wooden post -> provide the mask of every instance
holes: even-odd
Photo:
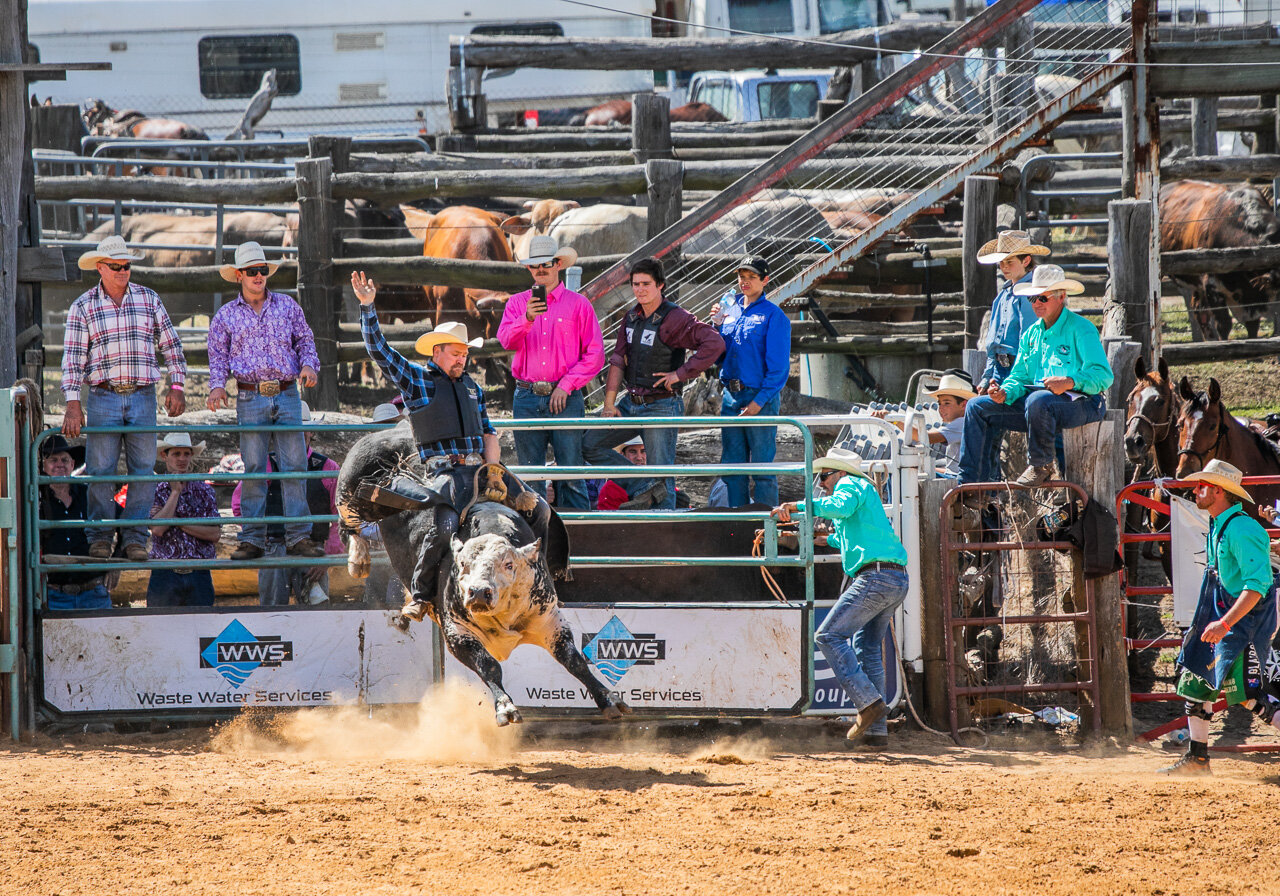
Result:
[[[632,152],[637,162],[642,164],[651,159],[673,159],[673,151],[670,121],[670,98],[648,93],[633,94],[632,131]]]
[[[987,176],[970,176],[965,178],[963,205],[962,269],[965,316],[965,349],[979,349],[983,312],[991,306],[996,290],[995,266],[978,264],[976,257],[979,247],[996,236],[996,219],[999,178]]]
[[[85,127],[78,106],[71,104],[53,105],[32,107],[30,111],[31,122],[32,146],[36,148],[53,149],[80,154],[81,146],[81,139],[85,132]]]
[[[1147,64],[1151,58],[1151,48],[1157,33],[1156,0],[1134,0],[1131,9],[1132,40],[1135,65],[1132,76],[1132,94],[1133,124],[1124,148],[1126,156],[1132,156],[1133,192],[1124,196],[1148,201],[1151,205],[1150,236],[1147,258],[1150,323],[1149,335],[1138,341],[1151,345],[1154,357],[1158,357],[1161,338],[1161,319],[1159,313],[1161,296],[1159,192],[1160,188],[1160,138],[1158,105],[1151,87],[1152,68]],[[1141,262],[1140,254],[1135,260]]]
[[[647,239],[652,239],[672,224],[679,220],[682,214],[682,190],[684,167],[683,162],[669,159],[650,159],[645,164],[645,173],[649,203],[648,216]]]
[[[328,157],[331,161],[333,174],[338,175],[351,170],[351,158],[352,138],[347,136],[322,136],[309,136],[308,145],[308,154],[310,158]],[[340,200],[331,200],[331,216],[333,236],[333,243],[330,250],[330,258],[341,258],[344,254],[343,239],[348,236],[361,234],[344,233],[341,224],[344,220],[344,207]],[[335,282],[335,287],[341,300],[339,304],[344,310],[344,319],[350,322],[357,322],[359,318],[359,304],[341,282]]]
[[[326,158],[300,160],[295,166],[299,207],[298,252],[298,300],[314,333],[321,367],[317,386],[304,391],[304,398],[317,410],[337,409],[338,405],[337,384],[337,349],[339,308],[338,291],[334,282],[331,251],[334,244],[334,221],[332,211],[332,161]]]
[[[1114,375],[1113,385],[1107,390],[1107,404],[1109,408],[1124,410],[1127,397],[1136,384],[1135,362],[1142,353],[1144,347],[1139,343],[1121,339],[1103,339],[1108,361]]]
[[[1099,669],[1095,670],[1100,686],[1100,704],[1098,708],[1103,735],[1115,737],[1126,743],[1133,738],[1127,656],[1122,629],[1123,602],[1118,575],[1093,580]],[[1082,486],[1092,499],[1103,502],[1114,512],[1114,500],[1123,482],[1124,457],[1122,448],[1123,412],[1112,409],[1102,421],[1066,430],[1064,436],[1068,479]]]
[[[1153,300],[1156,293],[1151,284],[1149,258],[1152,235],[1153,202],[1145,199],[1122,199],[1108,202],[1108,253],[1112,300],[1125,308],[1125,337],[1144,346],[1144,360],[1151,369],[1160,353],[1160,333],[1157,325],[1158,307]]]
[[[1192,155],[1197,156],[1218,156],[1217,134],[1218,102],[1217,96],[1192,97]]]
[[[933,727],[944,728],[948,725],[948,708],[946,696],[946,682],[949,670],[942,610],[943,603],[954,597],[943,593],[943,563],[948,561],[937,548],[941,541],[941,516],[942,498],[952,486],[952,480],[936,478],[922,482],[920,492],[920,534],[922,625],[922,651],[924,682],[924,714]],[[953,554],[949,562],[956,562]]]
[[[10,64],[12,68],[0,71],[0,170],[0,307],[11,309],[27,296],[20,296],[17,278],[19,247],[25,245],[25,220],[29,209],[24,201],[23,180],[24,165],[30,156],[27,123],[27,93],[25,75],[21,68],[26,40],[25,3],[21,0],[0,0],[0,64]],[[8,312],[0,323],[0,385],[7,386],[17,377],[17,318]]]
[[[966,0],[952,0],[951,17],[951,21],[956,22],[963,22],[967,17],[967,5]]]

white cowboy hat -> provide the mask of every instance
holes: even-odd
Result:
[[[444,344],[458,344],[473,348],[479,347],[483,342],[483,337],[477,337],[468,342],[466,324],[459,322],[447,322],[439,325],[431,331],[420,336],[415,344],[415,349],[419,354],[430,357],[435,347]]]
[[[78,264],[79,269],[87,271],[94,270],[100,261],[141,261],[144,257],[143,253],[135,254],[129,250],[123,237],[114,234],[100,241],[95,249],[84,253],[79,257]]]
[[[644,444],[642,436],[636,434],[636,436],[616,446],[615,450],[622,452],[626,447],[641,446]]]
[[[863,458],[855,452],[835,445],[829,450],[825,456],[814,461],[813,468],[815,472],[823,470],[839,470],[866,479],[870,479],[862,470]]]
[[[527,266],[546,263],[558,258],[563,259],[563,266],[567,268],[573,265],[578,259],[578,253],[571,246],[559,247],[555,238],[548,235],[537,235],[531,239],[528,249],[528,257],[518,260],[519,264]]]
[[[982,264],[997,264],[1011,255],[1021,256],[1025,255],[1042,256],[1050,255],[1051,251],[1048,247],[1032,244],[1028,233],[1024,231],[1007,230],[998,234],[997,238],[984,244],[977,253],[977,261]]]
[[[258,242],[251,241],[240,244],[235,250],[234,264],[220,266],[219,273],[223,279],[233,283],[237,282],[236,272],[241,269],[263,264],[268,265],[268,276],[274,274],[280,265],[276,263],[268,262],[262,247]]]
[[[932,391],[926,390],[922,393],[927,396],[949,395],[966,401],[977,397],[977,393],[973,390],[972,382],[956,374],[945,374],[940,378],[939,385]]]
[[[203,441],[193,445],[190,435],[184,431],[174,433],[166,433],[164,437],[157,442],[157,452],[162,458],[171,448],[191,448],[193,457],[198,457],[205,449],[207,442]]]
[[[398,420],[401,415],[401,409],[394,405],[389,403],[383,403],[376,406],[372,414],[371,422],[376,423]]]
[[[318,416],[314,418],[307,402],[304,399],[300,404],[301,415],[300,416],[301,422],[306,423],[315,421],[316,422],[323,422],[322,417]]]
[[[1239,469],[1228,463],[1216,458],[1207,463],[1202,471],[1188,475],[1183,480],[1184,482],[1201,481],[1221,488],[1249,502],[1255,501],[1241,484],[1243,475]]]
[[[1015,284],[1013,288],[1013,293],[1018,296],[1034,296],[1061,289],[1071,296],[1084,292],[1084,285],[1077,281],[1067,278],[1062,268],[1056,265],[1042,265],[1035,268],[1031,282]]]

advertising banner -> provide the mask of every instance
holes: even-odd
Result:
[[[814,667],[813,676],[814,685],[813,700],[807,712],[810,715],[854,715],[857,711],[832,671],[823,654],[815,645],[813,656]],[[902,698],[902,677],[899,659],[900,651],[894,635],[902,628],[901,609],[895,616],[894,624],[887,629],[882,640],[882,654],[884,666],[886,687],[886,705],[892,710]],[[814,632],[818,630],[834,603],[828,601],[815,607]]]
[[[433,681],[433,625],[417,625],[405,635],[391,625],[394,611],[256,611],[247,607],[248,612],[67,614],[42,620],[44,697],[48,704],[61,712],[227,709],[255,706],[292,707],[349,704],[417,703]]]
[[[804,699],[803,608],[779,606],[725,607],[568,606],[562,608],[594,673],[617,695],[635,709],[665,709],[698,712],[721,710],[791,710]],[[522,645],[502,664],[504,687],[518,706],[530,708],[595,708],[584,687],[541,647]],[[474,680],[475,675],[450,656],[445,657],[445,675]]]

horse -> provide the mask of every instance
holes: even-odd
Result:
[[[1245,476],[1280,475],[1280,453],[1258,433],[1240,422],[1222,404],[1220,383],[1211,378],[1207,392],[1196,392],[1185,375],[1179,382],[1179,393],[1183,400],[1178,422],[1181,432],[1176,473],[1179,480],[1201,470],[1211,459],[1220,459],[1238,468]],[[1262,485],[1248,488],[1259,504],[1271,504],[1280,497],[1280,486]]]
[[[82,115],[86,127],[91,136],[117,137],[162,140],[210,140],[209,136],[201,129],[181,121],[165,118],[152,118],[136,110],[119,111],[109,106],[101,99],[94,99],[89,101]],[[156,167],[148,169],[149,173],[163,176],[169,173],[169,168]],[[136,173],[135,169],[129,167],[125,173],[131,174]]]
[[[1124,444],[1127,460],[1135,466],[1132,481],[1174,476],[1177,464],[1179,435],[1177,416],[1179,406],[1173,391],[1167,362],[1161,356],[1156,370],[1148,370],[1144,359],[1140,355],[1134,364],[1137,381],[1127,400],[1127,417]],[[1153,509],[1144,514],[1141,505],[1130,503],[1127,507],[1125,522],[1132,531],[1162,532],[1168,525],[1168,516]],[[1161,561],[1167,577],[1171,574],[1171,558],[1168,550],[1159,550],[1156,542],[1144,543],[1143,556]]]

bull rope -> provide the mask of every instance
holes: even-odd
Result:
[[[512,474],[512,479],[520,486],[520,491],[514,500],[508,501],[508,491],[503,474],[510,472],[503,463],[486,463],[477,467],[473,480],[473,493],[471,499],[459,513],[459,525],[464,523],[470,510],[474,504],[481,500],[480,476],[483,472],[486,476],[486,482],[482,500],[503,504],[523,514],[530,514],[537,506],[537,497],[519,478]]]

